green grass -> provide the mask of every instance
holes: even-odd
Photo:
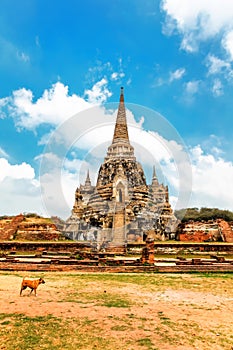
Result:
[[[22,314],[20,315],[15,315],[1,314],[0,331],[0,337],[7,350],[28,349],[51,349],[55,350],[60,349],[64,349],[68,350],[75,349],[81,349],[85,350],[94,349],[117,349],[114,339],[106,338],[101,335],[101,327],[92,320],[87,319],[73,319],[65,320],[61,318],[54,317],[50,315],[46,316],[29,317]]]
[[[97,299],[97,305],[108,307],[127,308],[128,308],[133,304],[131,301],[116,294],[109,293],[105,293],[103,294],[95,295],[95,299]]]
[[[119,288],[132,285],[133,286],[138,285],[143,291],[154,292],[164,292],[168,289],[176,291],[176,290],[183,289],[192,291],[209,292],[211,284],[214,284],[213,294],[224,294],[225,287],[224,284],[226,284],[228,289],[230,287],[233,275],[230,273],[204,273],[182,274],[164,274],[160,273],[152,274],[145,274],[141,273],[137,274],[132,273],[132,274],[123,273],[119,274],[109,273],[105,274],[101,273],[85,274],[69,273],[71,274],[50,274],[47,273],[42,276],[46,281],[47,275],[50,281],[57,281],[60,279],[64,280],[64,275],[66,283],[65,287],[68,291],[65,296],[61,297],[60,302],[64,301],[82,303],[94,303],[97,305],[104,305],[108,307],[128,307],[132,306],[132,301],[125,295],[116,295],[112,292],[112,288]],[[99,291],[94,293],[91,290],[93,284],[100,286]],[[86,288],[90,287],[90,291],[87,295]]]
[[[142,338],[138,340],[137,343],[142,346],[147,348],[148,350],[152,349],[154,350],[155,348],[151,340],[149,339],[151,338]]]
[[[69,293],[66,297],[62,297],[62,299],[58,301],[61,302],[68,302],[84,304],[90,304],[98,306],[103,306],[111,308],[111,307],[124,308],[129,308],[133,303],[127,297],[123,297],[115,293],[108,292],[108,293],[103,291],[102,293],[89,293],[89,294],[81,292],[73,292]]]
[[[163,312],[164,311],[160,311],[159,313],[158,311],[158,316],[161,322],[161,323],[166,324],[170,324],[171,322],[170,318],[165,316]]]
[[[79,276],[79,283],[83,286],[87,284],[97,283],[101,283],[103,287],[103,290],[111,291],[111,286],[117,286],[135,284],[150,291],[164,291],[168,288],[176,290],[178,288],[183,288],[191,290],[195,289],[199,289],[205,291],[209,290],[209,283],[213,282],[219,279],[229,281],[233,278],[231,273],[195,273],[187,275],[188,274],[164,274],[160,273],[152,274],[142,274],[144,273],[136,274],[110,274],[84,274]]]

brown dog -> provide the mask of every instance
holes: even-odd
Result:
[[[41,278],[35,280],[31,280],[23,278],[22,285],[21,283],[20,297],[21,295],[23,290],[27,288],[28,286],[31,290],[31,291],[29,295],[31,295],[31,294],[34,289],[34,293],[36,297],[36,291],[40,283],[44,284],[46,282]]]

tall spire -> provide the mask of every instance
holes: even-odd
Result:
[[[129,139],[125,108],[123,87],[121,87],[120,101],[119,103],[117,115],[114,132],[112,143],[108,148],[107,155],[104,160],[107,161],[110,159],[120,159],[135,160],[134,152],[134,148],[131,145]]]
[[[153,167],[153,179],[157,178],[155,167],[155,164]]]
[[[87,174],[85,182],[85,188],[89,188],[91,186],[91,182],[89,172],[89,168],[87,171]]]
[[[152,186],[156,186],[160,183],[158,183],[158,179],[156,173],[155,166],[154,164],[153,169],[152,182]]]
[[[168,204],[169,202],[169,192],[167,184],[165,187],[165,200]]]
[[[118,141],[119,139],[122,140],[126,140],[129,142],[128,130],[127,126],[126,115],[124,100],[124,90],[122,86],[121,89],[120,99],[117,116],[114,133],[112,144]]]

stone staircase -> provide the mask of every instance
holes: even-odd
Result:
[[[221,236],[224,242],[231,243],[233,243],[233,231],[230,226],[229,223],[224,220],[219,219],[217,222],[218,222],[219,229],[221,234]]]
[[[115,209],[115,213],[113,225],[114,234],[113,235],[113,240],[110,245],[113,246],[124,246],[125,242],[125,208],[124,204],[120,203],[116,203]]]
[[[6,240],[4,241],[10,240],[14,237],[18,229],[20,223],[24,220],[24,216],[21,214],[16,216],[12,219],[12,220],[1,228],[0,233],[0,240]]]

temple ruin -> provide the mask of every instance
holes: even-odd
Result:
[[[122,87],[112,143],[108,148],[106,156],[99,170],[97,181],[94,187],[91,182],[88,171],[85,184],[77,187],[75,194],[75,201],[71,215],[67,220],[64,227],[64,231],[65,235],[75,240],[89,241],[96,245],[97,249],[109,247],[124,247],[130,242],[139,242],[145,240],[149,232],[153,233],[154,239],[163,240],[171,238],[176,228],[176,221],[169,200],[169,195],[168,186],[159,183],[156,173],[155,167],[153,167],[153,175],[151,184],[147,184],[143,169],[140,163],[135,159],[134,149],[130,143],[127,124],[123,89]]]

